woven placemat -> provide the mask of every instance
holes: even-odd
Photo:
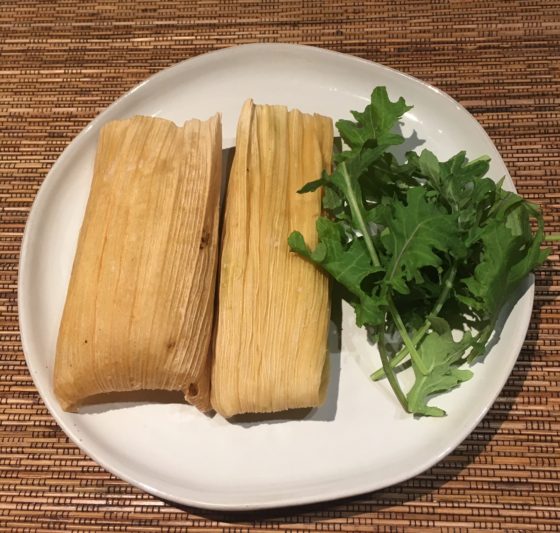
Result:
[[[394,67],[442,88],[467,107],[485,127],[502,154],[520,193],[542,205],[548,232],[560,231],[560,1],[331,1],[147,1],[95,2],[67,0],[44,2],[40,1],[1,2],[0,25],[0,531],[56,530],[103,531],[245,531],[249,530],[372,531],[455,529],[476,530],[560,530],[560,280],[557,245],[548,263],[538,272],[534,314],[520,358],[504,390],[482,423],[453,453],[421,476],[384,490],[351,499],[300,508],[241,515],[208,512],[178,507],[150,496],[107,473],[71,444],[45,409],[27,371],[21,347],[17,319],[17,268],[21,238],[33,198],[51,165],[74,136],[109,103],[146,77],[179,61],[210,50],[248,42],[289,42],[310,44],[364,57]]]

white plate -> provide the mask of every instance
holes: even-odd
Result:
[[[166,70],[140,84],[97,117],[65,150],[43,183],[29,217],[22,246],[19,285],[19,312],[23,347],[31,374],[44,402],[64,431],[81,449],[110,472],[151,493],[176,502],[212,509],[250,509],[291,505],[343,497],[386,487],[422,472],[448,454],[473,430],[495,399],[509,375],[524,340],[532,308],[533,286],[529,284],[507,318],[501,338],[484,364],[477,365],[474,379],[436,402],[450,413],[445,419],[415,418],[405,414],[384,383],[370,383],[367,373],[378,364],[363,332],[354,327],[352,312],[344,308],[341,353],[332,352],[333,374],[326,406],[308,413],[285,416],[262,422],[231,423],[218,416],[210,418],[181,403],[124,403],[86,408],[82,414],[63,413],[52,394],[52,372],[56,338],[80,226],[88,194],[98,131],[105,122],[138,114],[165,117],[179,123],[191,117],[206,118],[217,111],[223,112],[224,147],[233,146],[237,118],[243,101],[250,96],[258,103],[277,103],[338,118],[349,117],[350,110],[364,108],[374,85],[386,85],[392,99],[402,95],[416,107],[404,117],[403,131],[407,134],[413,131],[442,159],[464,149],[471,158],[487,153],[492,159],[491,174],[497,178],[505,175],[509,188],[513,186],[503,162],[484,130],[465,109],[447,95],[415,79],[377,64],[332,52],[301,46],[256,44],[227,49],[191,59]]]

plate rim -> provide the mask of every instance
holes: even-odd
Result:
[[[119,107],[139,90],[169,76],[174,70],[181,70],[187,63],[193,68],[213,57],[234,55],[250,48],[261,49],[265,52],[286,50],[301,53],[314,53],[327,57],[338,56],[349,62],[384,70],[399,78],[403,78],[432,91],[452,104],[472,121],[494,152],[492,158],[498,160],[506,170],[506,177],[515,191],[515,187],[501,155],[487,132],[471,113],[460,103],[445,92],[420,79],[380,63],[337,51],[307,45],[283,43],[251,43],[215,50],[191,57],[160,70],[131,88],[98,113],[65,147],[47,173],[34,198],[25,226],[20,248],[18,267],[17,299],[19,328],[22,348],[27,366],[40,399],[63,432],[84,454],[110,473],[138,488],[159,498],[180,504],[209,510],[244,511],[295,506],[329,501],[358,495],[382,489],[410,479],[431,468],[459,446],[476,428],[495,402],[510,376],[523,346],[522,342],[507,371],[492,400],[485,405],[468,431],[459,433],[441,453],[437,454],[427,463],[421,463],[416,469],[394,476],[388,481],[377,483],[373,480],[365,486],[355,486],[351,489],[346,487],[330,489],[325,495],[281,496],[272,501],[264,502],[258,500],[242,504],[183,497],[172,494],[139,480],[91,453],[88,446],[77,436],[72,427],[59,417],[50,400],[42,394],[30,362],[28,332],[24,299],[24,282],[22,273],[26,271],[27,257],[30,245],[30,237],[34,232],[38,210],[37,205],[41,203],[49,181],[66,159],[76,150],[80,140],[93,128],[97,126],[115,107]],[[528,288],[530,298],[525,314],[519,317],[526,336],[534,304],[534,276],[530,277]]]

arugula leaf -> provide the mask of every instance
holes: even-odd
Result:
[[[480,240],[483,246],[483,250],[480,262],[475,268],[472,276],[462,280],[474,300],[469,301],[476,311],[483,312],[492,320],[496,318],[502,306],[514,289],[528,274],[545,260],[548,254],[548,250],[541,250],[540,246],[543,239],[543,230],[541,226],[533,237],[530,230],[529,213],[524,203],[517,203],[515,208],[511,210],[505,219],[496,218],[488,222],[480,231]]]
[[[388,265],[384,282],[391,286],[402,295],[411,292],[407,284],[411,279],[417,282],[423,280],[422,274],[418,275],[421,268],[427,266],[440,267],[443,261],[436,251],[445,252],[449,250],[453,252],[455,256],[463,256],[463,248],[460,241],[456,215],[448,213],[437,205],[426,201],[426,189],[420,186],[409,188],[407,196],[408,204],[404,205],[398,201],[394,203],[392,220],[388,223],[387,232],[380,237],[390,258]]]
[[[418,181],[414,176],[416,169],[414,165],[410,165],[406,163],[403,165],[399,164],[395,156],[389,152],[385,152],[373,162],[369,164],[363,174],[359,177],[364,197],[364,201],[366,205],[370,205],[397,200],[406,201],[406,192],[409,187],[418,185]]]
[[[342,138],[349,148],[351,153],[359,153],[368,142],[373,147],[382,146],[386,147],[404,142],[404,138],[399,134],[393,131],[401,116],[413,107],[407,105],[402,97],[395,103],[391,102],[385,87],[376,87],[373,91],[371,97],[371,103],[367,105],[363,112],[351,111],[355,121],[345,120],[338,120],[336,126]],[[348,159],[348,153],[343,157]]]
[[[437,393],[449,391],[473,376],[471,370],[459,368],[463,362],[463,354],[471,343],[471,333],[465,333],[464,337],[458,342],[454,341],[450,330],[447,326],[447,331],[440,333],[433,331],[426,336],[418,348],[419,355],[429,370],[427,375],[420,374],[413,360],[412,365],[416,377],[416,381],[407,396],[409,411],[417,415],[438,416],[443,416],[447,413],[440,408],[426,405],[431,396]]]

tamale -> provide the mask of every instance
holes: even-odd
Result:
[[[327,277],[315,267],[290,251],[287,240],[292,230],[298,229],[312,247],[317,241],[315,223],[321,211],[321,191],[303,195],[296,193],[306,182],[320,177],[322,170],[330,168],[333,142],[332,120],[326,117],[306,114],[282,106],[254,105],[252,101],[246,101],[238,123],[236,149],[228,184],[222,239],[218,308],[212,376],[211,403],[215,410],[226,417],[244,413],[272,412],[320,405],[324,399],[328,380],[327,337],[330,308]]]
[[[219,200],[221,184],[221,119],[217,115],[207,121],[192,120],[179,127],[167,120],[140,116],[108,123],[100,132],[90,193],[80,233],[57,342],[54,375],[55,394],[64,410],[74,410],[86,399],[103,393],[145,390],[181,390],[188,401],[202,410],[209,409],[210,345],[213,325],[214,295],[218,253]]]

